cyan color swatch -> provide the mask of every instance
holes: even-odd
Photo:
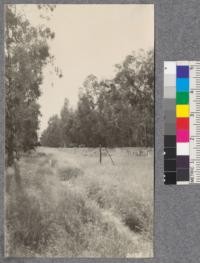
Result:
[[[189,92],[189,78],[177,78],[176,81],[176,91],[179,92]]]

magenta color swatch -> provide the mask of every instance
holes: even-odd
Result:
[[[176,133],[176,141],[179,142],[189,142],[189,130],[177,130]]]

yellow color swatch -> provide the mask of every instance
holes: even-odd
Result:
[[[189,105],[176,105],[176,117],[189,117]]]

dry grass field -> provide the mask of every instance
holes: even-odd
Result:
[[[153,179],[153,152],[147,155],[137,148],[123,148],[109,149],[114,165],[103,149],[102,164],[99,163],[99,150],[95,148],[49,148],[39,147],[36,151],[22,157],[15,168],[9,168],[6,172],[6,256],[66,257],[151,257],[153,253]]]

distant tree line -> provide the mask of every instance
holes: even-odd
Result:
[[[44,66],[50,63],[53,65],[53,58],[49,51],[48,41],[54,38],[54,33],[47,27],[43,25],[36,27],[31,25],[25,13],[16,12],[16,5],[6,5],[5,14],[6,23],[5,32],[5,87],[6,97],[5,101],[6,129],[5,135],[6,139],[5,143],[6,153],[6,163],[8,166],[13,164],[14,159],[18,158],[21,152],[28,151],[36,146],[38,141],[37,132],[39,125],[40,107],[37,101],[41,94],[40,88],[43,78],[42,71]],[[47,5],[38,5],[39,10],[45,9],[45,14],[52,11],[55,7]]]
[[[100,145],[111,147],[132,146],[150,147],[153,146],[154,134],[154,59],[152,50],[146,52],[142,51],[128,55],[122,63],[115,65],[116,71],[115,75],[113,79],[103,79],[99,80],[95,75],[89,75],[84,82],[80,89],[77,109],[73,110],[70,106],[67,98],[59,115],[52,116],[49,120],[47,129],[42,133],[41,142],[42,146],[57,147],[70,147],[77,146],[96,147]]]

